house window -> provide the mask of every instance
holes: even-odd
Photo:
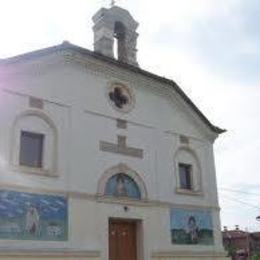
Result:
[[[180,188],[183,189],[192,190],[192,165],[190,164],[179,163],[178,169],[179,167],[179,172]]]
[[[24,166],[42,168],[43,164],[43,153],[44,135],[39,133],[35,133],[26,131],[21,131],[20,140],[20,152],[19,161],[20,165]]]

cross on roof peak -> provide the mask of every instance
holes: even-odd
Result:
[[[111,5],[110,3],[111,7],[115,5],[116,1],[115,0],[111,0]]]

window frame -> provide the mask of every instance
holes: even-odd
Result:
[[[11,171],[21,174],[26,174],[39,175],[49,177],[55,177],[55,178],[60,176],[59,169],[59,157],[58,153],[59,147],[59,141],[58,130],[53,120],[44,112],[37,109],[30,109],[22,112],[15,116],[12,126],[12,130],[10,136],[10,149],[9,166]],[[26,131],[36,133],[41,133],[45,135],[43,148],[42,167],[33,167],[25,165],[20,165],[20,139],[21,131]]]
[[[179,188],[183,190],[191,191],[195,190],[193,188],[193,165],[188,163],[178,162],[178,166]],[[185,185],[182,185],[182,175],[185,174]],[[183,172],[182,173],[181,168],[185,169],[185,172]]]
[[[44,165],[44,156],[45,138],[46,140],[45,134],[36,132],[34,131],[25,130],[21,129],[20,134],[20,138],[19,143],[20,141],[19,150],[19,160],[18,162],[20,166],[25,167],[42,169]],[[39,140],[39,146],[40,150],[36,152],[38,153],[36,157],[37,158],[37,162],[36,164],[28,162],[23,162],[22,160],[23,142],[22,138],[25,137],[27,137],[33,139],[37,139],[38,142]]]
[[[204,195],[203,186],[202,174],[201,161],[196,152],[192,147],[186,145],[182,145],[175,151],[174,156],[174,169],[175,181],[174,185],[175,193],[182,195],[198,196],[202,196]],[[191,165],[191,189],[187,189],[181,186],[181,182],[179,170],[179,164],[187,164]]]

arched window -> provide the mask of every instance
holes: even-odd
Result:
[[[12,165],[19,167],[21,171],[51,175],[57,175],[57,130],[55,125],[51,119],[46,114],[41,111],[35,110],[27,110],[22,113],[16,117],[13,127],[12,140],[12,144],[11,159]]]
[[[116,40],[116,42],[114,48],[115,56],[119,61],[123,61],[126,62],[127,60],[126,42],[126,29],[123,23],[119,22],[115,22],[114,31],[114,37]]]
[[[105,191],[105,195],[111,196],[122,197],[128,197],[137,199],[141,199],[141,193],[138,186],[134,180],[130,177],[127,175],[123,173],[118,173],[109,178],[106,184]]]
[[[183,147],[176,152],[175,157],[175,168],[177,183],[177,191],[182,191],[201,192],[202,187],[201,182],[201,169],[199,160],[195,152],[189,148]]]

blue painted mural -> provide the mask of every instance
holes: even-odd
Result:
[[[123,197],[129,197],[137,199],[141,199],[141,194],[139,188],[135,182],[132,178],[123,173],[118,173],[110,178],[106,184],[105,195]]]
[[[0,190],[0,239],[27,240],[65,241],[68,239],[68,207],[67,198],[60,196],[36,194],[4,190]]]
[[[190,244],[211,245],[214,243],[213,234],[213,230],[212,217],[211,212],[207,210],[187,209],[172,209],[170,213],[171,227],[171,236],[173,244]]]

